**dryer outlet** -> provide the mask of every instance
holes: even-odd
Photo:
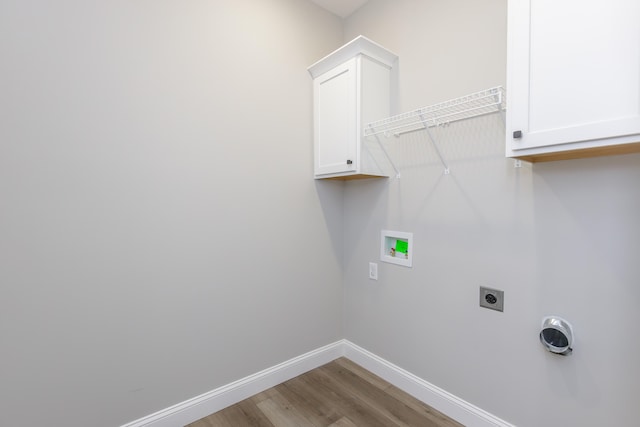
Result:
[[[504,291],[481,286],[479,296],[479,303],[480,307],[482,307],[502,312],[504,311]]]

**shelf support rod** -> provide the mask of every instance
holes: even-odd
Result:
[[[451,173],[449,167],[445,161],[432,134],[429,129],[428,123],[426,121],[423,114],[420,114],[420,118],[423,124],[425,130],[441,162],[444,167],[444,174],[447,175]]]
[[[394,170],[396,174],[396,178],[400,179],[401,175],[400,172],[389,155],[386,149],[382,143],[377,133],[373,133],[373,135],[375,138],[378,144],[384,153]],[[374,130],[373,126],[369,125],[369,129],[370,128],[372,132],[374,132]]]

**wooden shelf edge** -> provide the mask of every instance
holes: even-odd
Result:
[[[386,176],[380,175],[360,174],[354,174],[350,175],[338,176],[320,177],[316,177],[315,180],[339,180],[343,181],[364,179],[381,178],[386,179],[390,177]]]
[[[557,152],[537,154],[518,156],[513,156],[513,158],[533,163],[578,159],[606,156],[640,153],[640,142],[632,143],[608,146],[604,147],[597,147]]]

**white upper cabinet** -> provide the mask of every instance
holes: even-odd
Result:
[[[640,0],[508,0],[507,129],[506,156],[532,161],[547,161],[640,151]]]
[[[326,178],[347,179],[389,176],[382,170],[386,160],[381,146],[375,141],[363,140],[363,125],[390,115],[390,100],[391,68],[397,56],[364,37],[360,36],[311,66],[309,72],[313,78],[314,100],[314,175],[316,179]]]

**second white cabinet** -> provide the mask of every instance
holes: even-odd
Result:
[[[385,155],[381,146],[374,140],[363,140],[363,125],[390,115],[391,68],[398,57],[379,45],[364,37],[360,36],[311,66],[308,70],[313,78],[314,104],[314,175],[316,179],[332,178],[337,179],[350,179],[388,176],[384,169]]]
[[[640,2],[636,0],[595,0],[586,2],[581,0],[510,0],[508,4],[507,149],[507,156],[532,161],[554,160],[640,151]]]

